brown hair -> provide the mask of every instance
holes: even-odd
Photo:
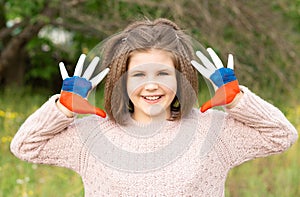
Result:
[[[124,114],[134,111],[133,106],[129,99],[126,88],[126,72],[131,53],[135,51],[147,51],[151,49],[159,49],[168,51],[172,53],[174,57],[174,64],[177,71],[177,91],[176,96],[171,105],[171,115],[170,120],[175,120],[180,118],[186,114],[191,110],[197,99],[198,87],[197,72],[191,64],[190,61],[195,58],[190,37],[185,34],[175,23],[167,19],[157,19],[153,21],[148,20],[138,21],[130,25],[122,32],[111,37],[106,43],[104,47],[103,61],[103,65],[110,68],[110,71],[106,79],[105,88],[105,108],[108,115],[111,119],[121,124],[124,122]]]

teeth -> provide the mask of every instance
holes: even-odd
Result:
[[[160,98],[159,96],[146,96],[145,98],[148,100],[156,100]]]

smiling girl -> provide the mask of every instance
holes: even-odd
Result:
[[[154,21],[139,21],[130,25],[122,32],[112,37],[105,43],[102,60],[99,73],[96,66],[99,60],[96,56],[82,75],[82,68],[85,56],[81,56],[76,67],[73,77],[69,77],[62,63],[60,65],[63,82],[61,94],[53,96],[24,122],[11,143],[11,151],[19,158],[30,162],[62,166],[76,171],[82,178],[86,196],[224,196],[224,188],[227,175],[230,169],[248,160],[282,152],[289,148],[297,139],[297,132],[280,110],[262,99],[243,86],[239,85],[234,73],[232,55],[229,56],[227,69],[211,49],[206,49],[211,57],[206,57],[207,52],[202,50],[196,53],[203,64],[197,63],[190,38],[172,22],[166,19],[158,19]],[[216,91],[214,96],[199,109],[194,108],[197,102],[198,90],[197,70],[212,83]],[[90,92],[106,75],[105,88],[105,112],[89,104],[87,98]],[[215,106],[223,106],[225,111],[211,109]],[[75,114],[96,114],[78,118]]]

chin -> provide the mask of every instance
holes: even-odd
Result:
[[[154,106],[156,105],[153,106],[149,108],[148,108],[147,112],[145,112],[149,117],[154,118],[158,118],[160,117],[165,119],[167,114],[167,112],[165,108],[164,108],[160,105],[158,105]]]

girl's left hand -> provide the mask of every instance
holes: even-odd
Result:
[[[201,112],[204,112],[209,109],[216,106],[221,106],[230,104],[235,99],[236,95],[240,93],[239,84],[234,72],[234,63],[232,54],[229,54],[228,59],[227,67],[224,67],[222,62],[215,52],[210,48],[206,48],[213,61],[213,63],[202,53],[199,51],[196,52],[196,54],[199,58],[203,64],[203,66],[194,60],[191,61],[192,65],[206,78],[212,83],[216,91],[212,99],[208,101],[201,106]]]

